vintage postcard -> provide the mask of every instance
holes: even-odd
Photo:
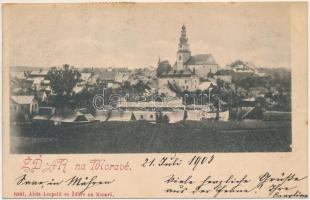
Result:
[[[243,198],[308,198],[307,89],[307,2],[240,2],[236,3],[96,3],[34,4],[6,4],[2,5],[3,55],[2,81],[3,85],[3,196],[9,198]]]

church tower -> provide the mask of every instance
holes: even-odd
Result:
[[[187,60],[191,57],[191,53],[189,48],[188,39],[186,35],[186,28],[184,24],[182,27],[181,34],[178,46],[177,57],[176,66],[176,70],[185,70],[185,66],[184,65]]]

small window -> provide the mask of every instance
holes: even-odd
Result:
[[[185,80],[185,83],[187,83],[187,80]]]
[[[182,58],[180,54],[179,59],[180,61]]]
[[[150,118],[153,119],[153,115],[150,115]]]
[[[143,119],[143,115],[140,115],[140,119]]]
[[[188,89],[188,86],[186,86],[186,89]]]

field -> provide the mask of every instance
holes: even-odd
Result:
[[[40,127],[31,125],[27,126],[20,126],[12,125],[10,133],[11,146],[10,144],[11,153],[33,153],[37,154],[46,153],[162,153],[175,152],[179,153],[184,152],[286,152],[291,151],[291,125],[290,121],[264,121],[252,120],[250,121],[209,122],[187,121],[181,122],[174,124],[153,124],[141,121],[131,122],[104,122],[97,124],[87,125],[63,128],[59,128],[44,126]]]

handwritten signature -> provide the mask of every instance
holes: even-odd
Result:
[[[82,193],[91,188],[96,186],[103,185],[107,185],[111,184],[116,181],[114,180],[116,179],[108,180],[98,180],[98,176],[94,176],[90,177],[86,176],[84,177],[74,176],[68,179],[54,180],[56,179],[44,180],[45,181],[39,180],[30,180],[27,175],[28,174],[25,174],[15,179],[17,185],[21,185],[38,186],[42,188],[46,186],[53,186],[64,185],[77,187],[81,187],[82,189],[80,192]]]

